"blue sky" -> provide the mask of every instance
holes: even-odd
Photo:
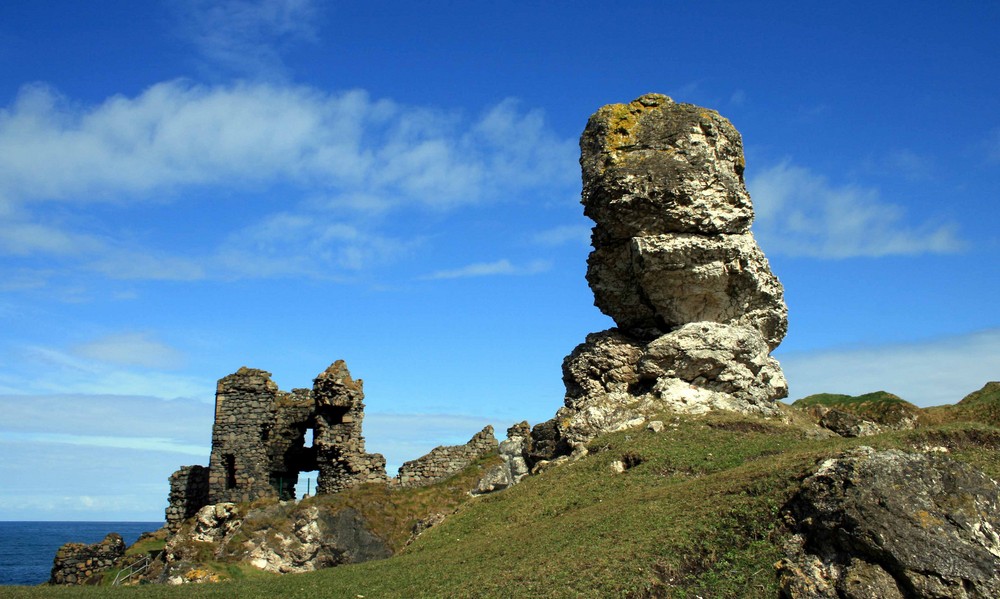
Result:
[[[776,352],[790,381],[792,399],[820,391],[855,393],[886,389],[920,405],[950,403],[1000,376],[998,193],[1000,186],[1000,8],[991,3],[887,2],[745,2],[353,3],[283,0],[93,2],[16,0],[0,4],[0,386],[0,519],[161,520],[169,474],[181,464],[208,463],[215,381],[244,365],[270,370],[281,388],[306,387],[332,361],[342,358],[365,383],[367,449],[384,453],[392,469],[437,445],[464,442],[484,425],[547,420],[562,403],[561,360],[589,333],[613,326],[595,307],[584,277],[590,222],[581,214],[577,139],[592,111],[651,91],[716,109],[732,121],[745,137],[748,185],[759,215],[753,229],[787,291],[790,333]]]

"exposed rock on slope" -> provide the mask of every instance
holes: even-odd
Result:
[[[862,448],[839,458],[826,461],[816,473],[804,481],[800,493],[789,503],[788,512],[797,532],[787,546],[789,557],[778,564],[783,596],[791,598],[988,598],[1000,596],[1000,535],[1000,485],[973,468],[941,456]]]
[[[773,400],[787,396],[787,385],[777,362],[768,354],[780,343],[788,327],[782,288],[749,230],[754,211],[743,181],[744,160],[740,135],[727,120],[714,111],[675,102],[665,96],[650,93],[630,103],[604,106],[591,117],[581,139],[584,213],[595,221],[587,275],[597,306],[616,321],[619,328],[591,335],[564,360],[565,407],[533,436],[541,440],[555,426],[564,448],[599,434],[638,424],[650,413],[667,408],[694,414],[718,408],[751,413],[774,413]]]

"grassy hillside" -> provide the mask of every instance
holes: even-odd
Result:
[[[988,423],[995,426],[1000,426],[1000,382],[989,382],[981,389],[971,393],[956,404],[925,409],[922,420],[930,424],[937,424],[947,422],[967,421]]]
[[[671,425],[660,434],[639,430],[611,434],[592,441],[588,457],[529,478],[512,489],[462,503],[458,512],[391,559],[297,575],[274,576],[258,575],[234,582],[180,587],[147,586],[124,589],[94,588],[4,588],[4,596],[17,597],[398,597],[571,597],[584,596],[657,597],[776,597],[777,591],[773,565],[782,555],[783,530],[780,509],[800,483],[823,459],[847,447],[863,444],[883,448],[915,449],[946,446],[953,457],[973,463],[995,478],[1000,477],[1000,429],[975,423],[953,423],[859,439],[815,439],[805,424],[789,424],[727,414],[715,414],[700,418],[678,419],[663,417]],[[620,460],[632,466],[622,474],[613,474],[611,463]]]
[[[911,421],[917,419],[921,410],[915,405],[891,393],[884,391],[878,391],[858,396],[826,393],[811,395],[795,401],[792,406],[805,409],[814,406],[823,406],[842,410],[872,421],[889,426],[895,426],[905,421]]]

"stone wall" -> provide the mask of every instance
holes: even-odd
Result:
[[[447,477],[461,470],[477,459],[496,450],[498,445],[492,426],[487,426],[475,435],[464,445],[436,447],[424,456],[402,464],[393,483],[406,487],[426,485]]]
[[[81,543],[67,543],[60,547],[55,556],[49,582],[51,584],[73,585],[94,584],[99,584],[104,572],[114,567],[116,561],[123,557],[126,546],[121,536],[116,533],[110,533],[99,543],[89,545]]]
[[[380,454],[366,454],[362,429],[364,410],[362,381],[353,379],[343,361],[337,361],[315,379],[313,389],[295,389],[290,392],[281,391],[266,371],[244,367],[218,381],[210,463],[207,469],[182,468],[171,478],[171,494],[167,511],[168,527],[174,528],[204,505],[226,502],[247,502],[263,497],[277,497],[282,500],[293,499],[299,473],[318,470],[317,493],[332,493],[363,483],[386,483],[385,460]],[[206,492],[191,476],[205,477]],[[306,435],[311,429],[314,443],[306,446]]]
[[[199,509],[208,504],[209,498],[209,469],[199,465],[184,466],[172,474],[170,478],[170,492],[168,500],[168,506],[165,513],[166,527],[171,533],[176,532],[184,520],[195,515]]]
[[[316,452],[316,466],[319,471],[317,483],[317,494],[332,493],[363,483],[387,483],[388,478],[385,472],[385,458],[380,454],[369,454],[365,452],[365,441],[361,433],[364,414],[363,380],[352,378],[344,362],[339,359],[315,379],[312,395],[315,403],[314,447]]]
[[[270,484],[268,447],[275,422],[276,407],[279,390],[266,371],[242,367],[235,373],[218,381],[210,463],[209,503],[250,501],[258,497],[273,496],[276,492]]]

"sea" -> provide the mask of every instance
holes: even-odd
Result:
[[[48,581],[57,549],[66,542],[96,543],[102,541],[108,533],[115,532],[121,535],[126,543],[130,545],[144,532],[157,530],[163,526],[163,522],[64,522],[0,521],[0,585],[36,585]]]

